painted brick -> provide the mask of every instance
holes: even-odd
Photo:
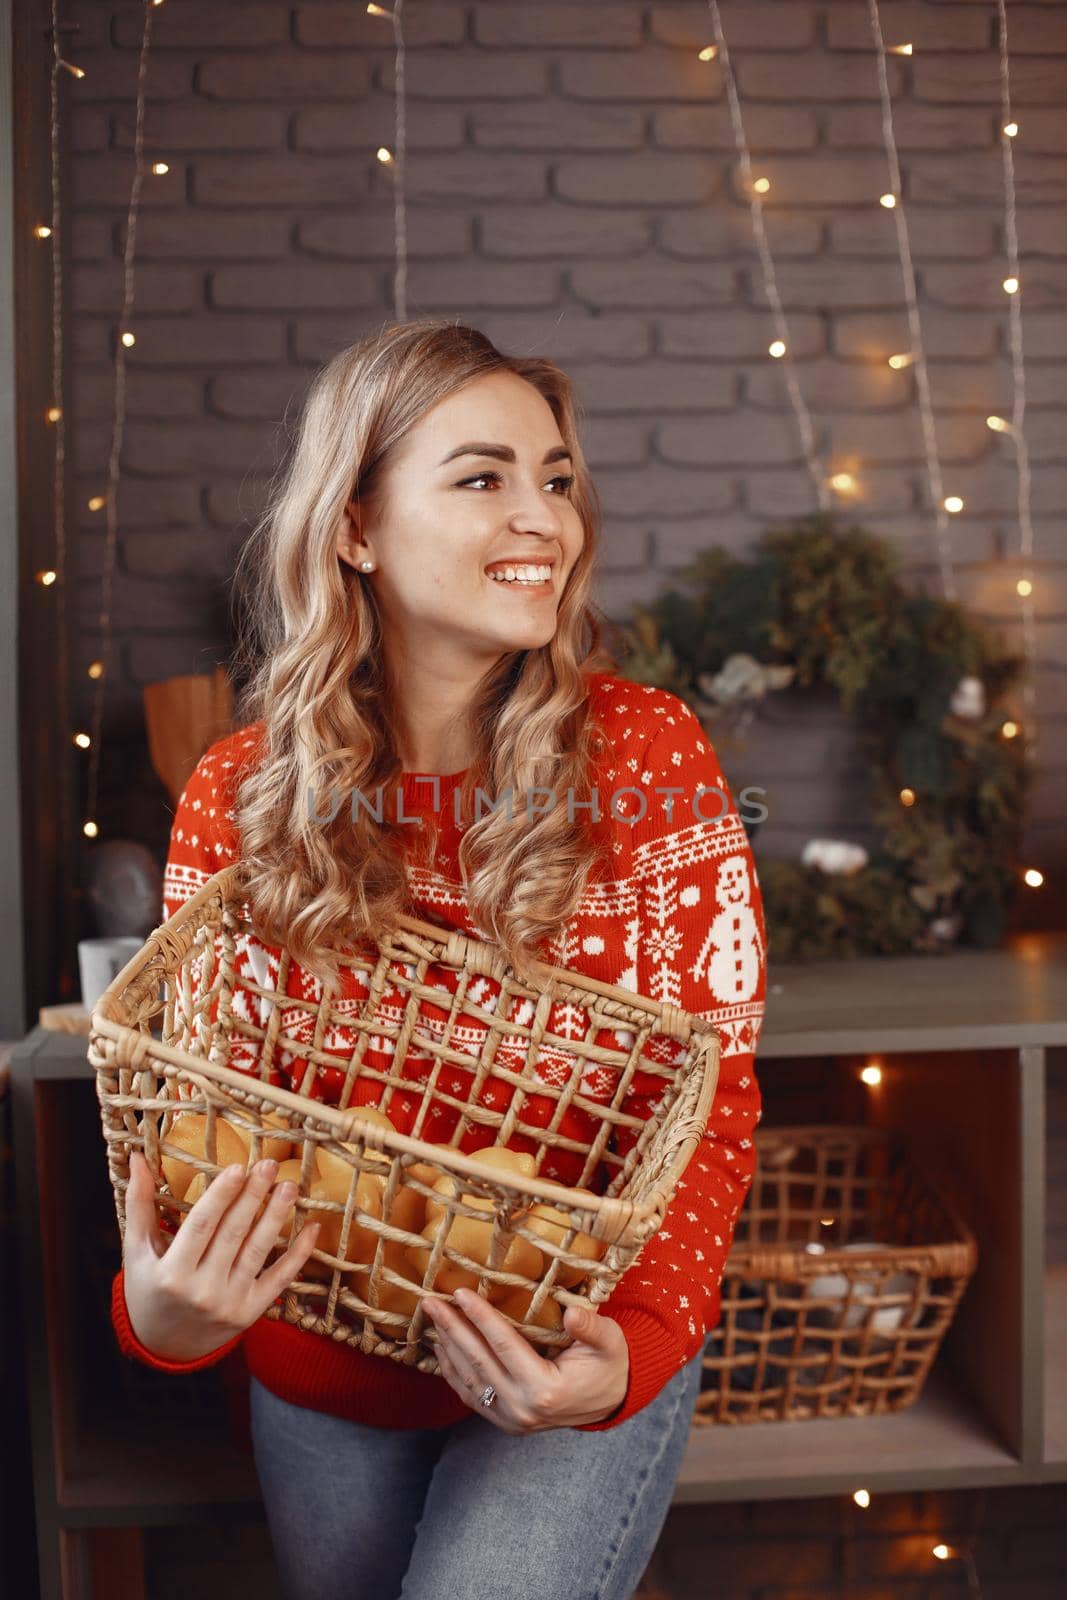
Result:
[[[388,18],[369,16],[364,6],[351,4],[346,0],[343,4],[331,3],[297,6],[294,17],[295,37],[300,45],[315,48],[330,49],[356,47],[371,49],[394,46],[394,32]],[[435,3],[431,6],[413,7],[403,15],[403,31],[405,50],[461,43],[466,36],[466,15],[463,7]]]
[[[467,149],[450,154],[422,157],[408,169],[408,195],[413,202],[441,203],[446,200],[475,200],[486,202],[542,199],[547,191],[547,176],[544,163],[535,156],[512,155],[501,157],[488,152]]]
[[[105,110],[96,107],[79,105],[73,107],[70,114],[71,148],[81,152],[107,149],[111,141],[111,119]]]
[[[109,219],[94,215],[74,215],[70,220],[69,238],[71,258],[76,262],[96,261],[112,256],[114,245],[114,223]]]
[[[377,96],[355,106],[328,105],[309,106],[295,115],[293,127],[294,148],[311,151],[344,149],[361,152],[374,151],[384,142],[391,149],[395,141],[394,101],[384,96]],[[460,147],[465,141],[463,114],[457,108],[414,104],[406,119],[406,146],[409,157],[417,151]]]
[[[427,51],[414,55],[405,68],[406,93],[413,98],[458,99],[466,103],[480,99],[493,100],[538,96],[548,92],[548,62],[523,51],[494,53],[491,58],[473,47],[450,50]],[[395,81],[395,61],[391,56],[378,64],[375,76],[376,86],[393,94]]]
[[[228,101],[245,100],[290,103],[298,107],[311,100],[357,101],[369,92],[371,63],[362,53],[352,51],[326,55],[285,52],[270,56],[221,55],[203,60],[197,72],[196,87],[199,94]]]
[[[299,409],[302,395],[311,376],[305,370],[279,368],[268,372],[232,370],[215,377],[210,383],[208,409],[215,415],[236,418],[281,418],[288,413],[295,416]]]
[[[684,257],[755,256],[756,246],[750,211],[747,206],[735,205],[667,212],[658,218],[658,246],[666,254]],[[809,215],[784,210],[764,212],[764,225],[773,259],[777,262],[792,256],[815,255],[822,247],[823,228],[819,221]]]
[[[626,419],[598,415],[586,416],[581,427],[581,441],[588,465],[595,474],[601,467],[641,465],[648,459],[650,446],[648,427],[642,419]]]
[[[209,305],[222,310],[337,310],[376,304],[380,290],[380,273],[377,269],[350,265],[338,266],[297,260],[290,263],[259,263],[223,268],[209,275]]]
[[[909,63],[913,98],[918,101],[950,102],[956,104],[977,103],[995,107],[998,102],[998,73],[994,61],[984,56],[949,53],[925,56],[920,53]],[[1062,100],[1063,64],[1054,57],[1025,57],[1015,50],[1014,37],[1010,34],[1012,59],[1011,76],[1012,105],[1014,109],[1034,105],[1058,106]]]
[[[996,258],[975,264],[929,265],[923,268],[923,287],[926,299],[931,303],[962,308],[975,307],[1000,310],[1006,322],[1009,312],[1009,302],[1002,285],[1007,263]],[[1023,263],[1020,274],[1024,299],[1023,320],[1033,308],[1062,307],[1067,293],[1067,263],[1044,262]]]
[[[270,460],[275,442],[273,426],[211,418],[199,422],[161,423],[133,418],[127,425],[123,456],[129,470],[154,475],[213,472],[243,474],[253,466],[262,466]]]
[[[815,11],[811,4],[792,4],[785,0],[775,0],[772,23],[769,27],[766,8],[752,4],[750,0],[723,0],[720,9],[724,36],[729,50],[802,50],[813,44],[815,39]],[[650,36],[659,43],[694,51],[714,40],[714,34],[706,8],[658,5],[652,9],[649,19]]]
[[[659,352],[671,357],[718,361],[750,360],[770,363],[775,360],[767,354],[774,332],[768,314],[742,307],[730,312],[708,311],[697,320],[682,314],[661,311],[656,319]],[[827,347],[823,318],[802,313],[789,318],[790,345],[795,359],[802,361],[822,354]]]
[[[87,77],[77,82],[78,103],[97,101],[122,103],[135,98],[138,66],[136,58],[107,49],[97,53],[79,52],[77,64],[83,67]],[[171,100],[189,95],[192,91],[195,60],[193,56],[179,58],[164,54],[153,59],[145,87],[146,103]]]
[[[998,151],[992,151],[950,156],[914,155],[909,162],[905,192],[909,199],[921,203],[988,204],[991,196],[1002,194],[1001,159]],[[1067,178],[1062,165],[1053,158],[1030,155],[1026,162],[1016,162],[1016,190],[1019,203],[1038,205],[1063,205],[1067,198]]]
[[[506,106],[473,107],[467,115],[472,143],[480,148],[508,150],[559,150],[569,153],[584,150],[636,150],[643,147],[645,136],[645,114],[636,107],[615,105],[578,105],[547,99],[543,101],[521,102]]]
[[[136,416],[159,418],[188,417],[199,415],[203,404],[203,384],[196,378],[131,370],[127,375],[126,390],[127,412]],[[76,415],[80,418],[111,418],[113,414],[115,383],[113,370],[79,369],[73,373],[71,389]],[[87,512],[86,516],[91,522],[92,514]]]
[[[636,103],[659,101],[671,106],[691,100],[703,104],[717,99],[723,92],[722,75],[718,63],[701,63],[694,54],[682,55],[645,46],[638,56],[617,58],[611,55],[571,51],[558,62],[555,73],[558,89],[562,95],[578,100],[612,100]]]
[[[275,107],[244,105],[220,105],[201,101],[178,105],[170,104],[146,107],[145,144],[155,155],[164,156],[171,151],[275,150],[285,146],[287,114]],[[113,143],[116,148],[133,150],[136,118],[132,105],[127,113],[120,112],[114,117]]]
[[[904,308],[906,303],[899,263],[869,264],[861,271],[849,263],[813,259],[783,262],[775,274],[781,299],[787,308],[815,309]],[[769,307],[761,273],[755,265],[747,269],[751,302],[758,307]],[[939,269],[950,273],[954,268]]]
[[[568,367],[577,362],[613,359],[628,363],[639,361],[652,352],[651,326],[648,318],[616,312],[608,319],[579,307],[569,306],[550,313],[488,312],[479,318],[479,326],[500,349],[526,353],[535,350]]]
[[[560,160],[555,167],[553,190],[560,198],[589,205],[659,205],[704,204],[721,189],[723,168],[721,162],[694,156],[669,156],[655,151],[633,156],[586,156]]]
[[[128,208],[134,169],[131,157],[119,153],[76,155],[72,163],[72,185],[78,196],[79,204],[88,207],[121,207],[124,213]],[[147,211],[160,207],[175,207],[185,202],[186,168],[180,163],[171,163],[169,173],[160,176],[150,175],[145,178],[141,190],[141,207]]]
[[[806,514],[818,508],[813,484],[806,468],[776,469],[762,468],[746,477],[744,506],[755,517],[773,519]],[[857,515],[866,514],[868,509],[881,513],[905,511],[913,505],[914,489],[909,476],[897,470],[865,470],[862,476],[861,493],[855,504]]]
[[[209,206],[316,205],[342,205],[357,202],[369,191],[371,179],[370,158],[364,163],[339,157],[298,156],[288,153],[278,158],[249,157],[225,160],[214,157],[202,159],[196,165],[193,180],[194,201]]]
[[[668,149],[712,150],[732,153],[736,150],[735,137],[727,106],[723,103],[699,107],[679,106],[653,111],[651,121],[651,144]],[[744,113],[745,136],[751,154],[758,159],[768,153],[787,152],[814,148],[820,140],[815,111],[791,106],[766,104],[754,106]]]
[[[282,359],[285,347],[285,331],[281,322],[261,317],[230,317],[215,314],[180,319],[138,318],[138,343],[129,353],[130,364],[150,361],[151,366],[207,365],[214,366],[233,361],[244,362],[273,363]]]
[[[701,469],[679,469],[662,462],[636,469],[609,469],[601,473],[598,480],[598,489],[605,517],[614,516],[646,519],[653,515],[662,517],[664,505],[670,507],[672,515],[683,517],[729,510],[737,503],[732,473]]]
[[[335,315],[312,319],[307,317],[295,320],[292,325],[290,338],[293,360],[316,365],[329,359],[340,349],[360,339],[382,323],[381,314],[364,312],[352,311],[346,316]],[[279,322],[278,331],[284,347],[285,333]]]
[[[206,263],[222,259],[252,259],[285,256],[293,227],[288,218],[275,212],[244,210],[231,217],[220,211],[205,212],[184,207],[180,212],[144,214],[138,218],[137,253],[139,259],[165,258],[186,259]],[[126,228],[123,221],[118,226],[118,249],[122,249]]]
[[[148,575],[185,580],[208,580],[214,583],[229,583],[237,553],[236,541],[221,540],[216,534],[197,534],[190,530],[185,536],[176,537],[174,531],[162,532],[139,531],[125,534],[122,543],[122,558],[125,569],[133,576]]]
[[[213,527],[225,529],[246,528],[253,524],[265,508],[270,489],[270,479],[250,473],[241,479],[232,478],[208,484],[204,498],[204,509],[207,520]]]
[[[369,203],[360,207],[357,215],[321,214],[298,221],[296,232],[299,249],[313,256],[359,260],[394,260],[396,251],[394,231],[394,208]],[[449,256],[464,256],[470,252],[472,231],[470,217],[450,206],[437,209],[421,207],[411,212],[407,219],[407,251],[410,259],[421,256],[437,259]]]
[[[488,257],[550,258],[569,261],[639,255],[651,246],[654,224],[651,218],[629,211],[610,213],[546,202],[535,207],[494,206],[478,219],[477,229],[479,254]]]
[[[988,50],[991,44],[991,17],[976,8],[934,6],[909,1],[890,0],[880,6],[881,32],[887,49],[895,42],[914,41],[917,52],[949,51],[958,52]],[[876,48],[866,6],[858,7],[831,5],[826,13],[827,45],[835,50],[871,52]],[[1014,51],[1014,28],[1011,24],[1012,47]]]
[[[994,146],[998,140],[996,119],[985,108],[903,103],[893,109],[893,132],[898,151],[971,150]],[[830,107],[825,118],[826,142],[831,148],[884,150],[884,135],[880,105],[844,105]]]
[[[1040,255],[1059,256],[1067,254],[1067,228],[1062,212],[1052,209],[1045,210],[1034,207],[1020,208],[1017,214],[1017,226],[1022,248],[1028,256]]]
[[[909,204],[906,215],[910,247],[914,261],[927,257],[961,257],[971,261],[991,255],[996,248],[997,224],[990,215],[953,208],[916,206]],[[873,209],[868,212],[839,216],[830,222],[830,242],[833,255],[841,257],[885,257],[900,261],[895,226],[887,228],[885,216]]]
[[[731,265],[687,265],[649,258],[609,266],[581,265],[572,267],[568,275],[572,292],[577,299],[593,307],[642,308],[663,298],[673,306],[696,308],[729,304],[735,297],[735,272]]]
[[[176,637],[161,636],[146,638],[133,638],[124,642],[123,651],[126,672],[138,688],[137,705],[141,704],[140,687],[146,684],[161,681],[172,676],[192,675],[212,672],[216,664],[223,664],[224,652],[217,639],[209,633],[198,635],[183,634]]]
[[[409,291],[412,301],[444,308],[467,308],[475,320],[482,305],[528,307],[557,304],[559,294],[559,266],[479,262],[473,261],[467,264],[448,263],[444,264],[414,263],[409,272]]]
[[[924,458],[922,437],[918,406],[895,414],[890,427],[883,416],[851,412],[825,419],[829,426],[834,449],[841,455],[858,454],[862,461],[906,463]],[[981,417],[951,413],[940,417],[937,426],[937,447],[942,465],[976,462],[991,449],[991,434]],[[945,493],[965,493],[953,485],[946,484]]]
[[[843,408],[864,412],[878,412],[884,426],[894,427],[897,419],[884,413],[914,406],[913,377],[909,372],[890,369],[887,363],[850,364],[824,359],[806,362],[800,381],[805,404],[816,414]],[[747,372],[745,379],[745,403],[760,410],[785,410],[791,407],[781,362],[770,357]]]
[[[184,0],[181,4],[156,17],[152,30],[152,51],[191,48],[200,51],[237,47],[244,51],[281,43],[287,36],[288,10],[284,5],[258,3],[254,0],[243,0],[239,6],[218,5],[211,0]],[[143,30],[143,18],[139,10],[115,8],[111,37],[119,48],[140,48]]]
[[[857,72],[856,63],[844,55],[809,51],[802,55],[755,53],[734,63],[734,67],[743,106],[748,100],[811,101],[821,106],[838,101],[879,100],[877,74]],[[902,64],[898,57],[887,60],[887,75],[891,94],[895,100],[900,97],[904,84]]]
[[[1067,311],[1039,310],[1031,313],[1024,311],[1022,320],[1025,358],[1027,363],[1060,360],[1067,354]]]
[[[203,303],[202,274],[194,267],[151,264],[143,264],[136,273],[135,325],[140,311],[178,313],[190,311]],[[82,266],[76,275],[73,288],[73,310],[79,313],[105,313],[117,318],[123,304],[124,275],[122,262],[117,258],[109,262]]]
[[[801,446],[792,419],[762,414],[757,416],[736,408],[723,416],[665,421],[656,430],[657,452],[664,462],[681,466],[715,465],[722,467],[734,467],[790,464],[801,457]]]
[[[976,360],[992,355],[997,348],[1000,331],[1000,319],[981,312],[958,311],[942,308],[926,311],[921,318],[923,343],[928,356],[935,355]],[[889,355],[910,349],[906,317],[901,314],[851,313],[846,311],[833,315],[833,347],[838,355],[848,358],[860,357],[887,360]]]
[[[854,205],[869,207],[886,188],[884,158],[826,154],[788,158],[778,156],[760,160],[757,174],[770,180],[771,188],[763,202],[764,211],[772,211],[778,203],[823,208]],[[739,199],[749,203],[738,166],[731,169],[731,190]]]
[[[124,475],[120,480],[118,502],[121,522],[124,529],[155,529],[194,525],[200,518],[199,486],[185,478],[173,480],[132,478]],[[88,511],[88,499],[101,491],[100,476],[95,473],[79,478],[71,509],[80,527],[95,529],[102,525],[103,512]],[[131,393],[139,375],[131,374],[129,380]]]
[[[657,394],[656,416],[672,412],[724,410],[732,406],[736,392],[733,374],[724,366],[707,366],[693,362],[646,361],[622,366],[617,364],[585,365],[573,362],[567,370],[577,384],[585,407],[599,414],[630,411],[647,414],[647,396],[650,383]]]
[[[578,46],[623,49],[640,46],[642,39],[642,7],[635,4],[576,5],[543,3],[536,6],[475,5],[472,13],[474,38],[481,45],[492,47],[531,47],[549,49]]]

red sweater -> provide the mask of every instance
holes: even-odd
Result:
[[[550,961],[682,1007],[715,1023],[721,1042],[720,1078],[707,1129],[654,1236],[599,1310],[623,1328],[630,1356],[628,1388],[620,1410],[581,1431],[616,1427],[652,1400],[680,1367],[694,1356],[720,1319],[720,1285],[736,1222],[755,1170],[754,1130],[762,1110],[754,1064],[766,994],[765,929],[757,869],[729,787],[702,725],[684,701],[668,691],[597,672],[590,677],[590,700],[606,742],[596,774],[603,827],[609,830],[614,870],[598,867],[571,923],[550,948]],[[212,1364],[240,1346],[249,1373],[289,1402],[379,1427],[445,1427],[471,1412],[445,1380],[264,1316],[231,1341],[194,1362],[160,1360],[138,1342],[129,1324],[120,1269],[113,1282],[112,1315],[121,1350],[161,1370],[184,1373]],[[252,725],[212,744],[188,781],[174,817],[164,887],[164,916],[170,917],[209,877],[241,854],[230,810],[237,780],[258,749],[263,725]],[[440,843],[432,867],[409,867],[414,915],[481,937],[467,909],[456,854],[462,833],[451,800],[463,774],[440,778]],[[434,808],[433,786],[424,775],[404,774],[404,816]],[[267,988],[264,972],[278,973],[276,951],[252,941],[238,956]],[[636,1077],[622,1109],[646,1118],[661,1080]],[[389,1109],[395,1123],[407,1133],[419,1097],[396,1092]],[[317,981],[294,964],[288,969],[287,994],[318,996]],[[544,1164],[543,1175],[574,1183],[576,1168],[563,1152]],[[582,1093],[610,1100],[610,1073],[589,1069]],[[322,1067],[310,1092],[327,1100],[342,1074]],[[345,1058],[352,1038],[341,1026],[327,1033],[323,1047]],[[258,1021],[256,997],[240,995],[234,1010]],[[297,1089],[282,1055],[270,1080]],[[633,1142],[632,1130],[618,1128],[614,1145],[622,1155]],[[485,1143],[485,1131],[473,1130],[459,1147],[469,1151]],[[446,1143],[449,1129],[428,1127],[427,1138]],[[613,820],[609,798],[632,785],[643,796],[618,794]],[[256,1069],[255,1051],[230,1063]],[[566,1037],[566,1020],[554,1017],[549,1026]],[[452,1084],[457,1090],[474,1080],[460,1073]],[[675,788],[673,804],[656,786]],[[546,1122],[557,1102],[545,1096]]]

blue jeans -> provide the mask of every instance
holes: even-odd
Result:
[[[649,1562],[668,1512],[688,1438],[700,1381],[699,1351],[647,1406],[615,1428],[593,1434],[565,1428],[511,1436],[475,1414],[442,1429],[396,1430],[368,1426],[285,1402],[251,1378],[250,1403],[254,1456],[285,1600],[630,1600]]]

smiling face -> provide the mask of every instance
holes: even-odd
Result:
[[[503,654],[542,647],[553,638],[560,597],[584,542],[584,528],[571,496],[572,466],[552,408],[531,382],[501,370],[473,380],[429,410],[405,436],[382,473],[379,515],[358,521],[358,509],[353,501],[337,544],[337,555],[357,568],[369,558],[375,569],[359,578],[373,587],[389,649],[426,664],[428,651],[448,677],[464,667],[480,674]],[[552,564],[551,581],[533,586],[500,583],[487,574],[488,566],[515,557],[532,565]]]

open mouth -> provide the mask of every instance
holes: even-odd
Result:
[[[547,594],[553,591],[552,573],[550,568],[532,566],[526,567],[507,568],[495,573],[487,570],[485,575],[492,586],[505,590],[538,594]]]

